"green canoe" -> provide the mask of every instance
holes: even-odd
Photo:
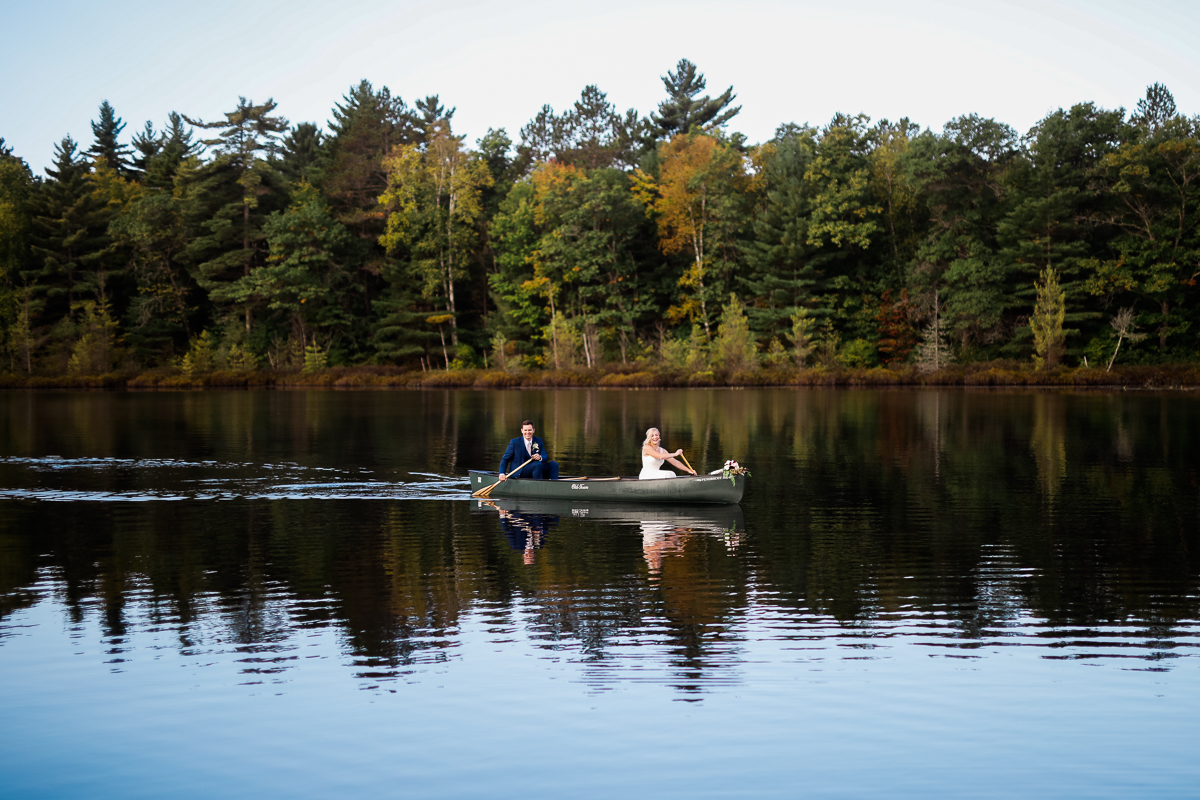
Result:
[[[494,498],[603,501],[608,502],[645,503],[735,504],[741,501],[745,488],[746,476],[724,477],[720,475],[688,476],[643,481],[633,478],[563,477],[557,480],[509,479],[492,490],[488,496]],[[498,481],[497,473],[471,470],[469,476],[472,493]]]

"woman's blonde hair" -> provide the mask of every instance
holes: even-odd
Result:
[[[656,428],[652,427],[646,430],[644,442],[643,445],[650,443],[650,439],[651,433],[659,433],[661,438],[661,432]]]

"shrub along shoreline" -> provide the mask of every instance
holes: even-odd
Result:
[[[1096,368],[1066,368],[1035,369],[1026,364],[1000,361],[951,366],[937,371],[923,372],[910,365],[902,369],[860,368],[759,369],[732,373],[713,371],[690,373],[646,366],[614,365],[606,369],[525,370],[515,371],[469,369],[442,371],[415,371],[375,366],[337,367],[307,372],[258,370],[246,372],[218,371],[188,375],[175,368],[139,373],[118,372],[88,376],[0,376],[0,389],[86,389],[171,390],[297,388],[368,389],[503,388],[559,388],[582,387],[619,388],[753,387],[821,386],[825,387],[932,386],[997,387],[1001,386],[1162,389],[1200,387],[1200,365],[1119,366],[1109,372]]]

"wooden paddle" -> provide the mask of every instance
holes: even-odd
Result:
[[[685,455],[681,453],[680,455],[683,460],[685,464],[694,474],[695,470],[692,468]]]
[[[496,482],[472,493],[471,497],[478,498],[484,498],[489,497],[491,492],[501,481],[497,480]],[[508,473],[510,475],[521,470],[525,466],[534,460],[533,459],[532,455],[528,460],[518,467]]]

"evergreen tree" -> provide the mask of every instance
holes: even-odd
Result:
[[[814,248],[813,264],[819,274],[812,307],[818,316],[825,314],[854,338],[874,337],[873,313],[869,305],[869,295],[880,288],[875,260],[871,256],[872,243],[883,233],[880,217],[882,209],[872,191],[872,165],[870,155],[873,133],[866,115],[847,116],[838,113],[822,131],[804,175],[811,210],[807,216],[807,244]]]
[[[334,216],[355,238],[354,252],[347,256],[347,265],[353,272],[355,281],[363,290],[357,294],[362,308],[357,318],[364,326],[355,336],[366,342],[375,314],[372,306],[376,298],[388,290],[387,274],[394,274],[395,265],[380,243],[385,227],[385,214],[381,213],[378,197],[387,190],[387,179],[382,160],[397,146],[417,143],[423,139],[416,117],[400,97],[393,97],[387,87],[376,90],[365,80],[352,88],[333,109],[322,164],[314,173],[313,180],[328,199]]]
[[[17,361],[28,373],[30,353],[26,351],[29,345],[27,293],[22,273],[28,275],[30,257],[29,248],[32,209],[31,200],[35,185],[31,171],[23,160],[13,156],[10,148],[5,147],[4,140],[0,137],[0,342],[9,355],[9,367],[15,371],[18,367]]]
[[[933,308],[930,320],[923,332],[921,342],[918,347],[916,361],[918,370],[922,372],[938,371],[952,363],[954,359],[947,340],[948,326],[942,312],[939,294],[935,289],[933,300]]]
[[[544,106],[530,123],[521,129],[521,145],[518,151],[524,173],[552,158],[558,162],[591,169],[633,165],[635,144],[644,127],[636,111],[631,109],[621,116],[596,85],[585,87],[571,109],[558,116],[550,105]]]
[[[757,349],[744,308],[735,294],[731,294],[728,305],[724,307],[712,349],[717,363],[730,374],[755,368],[758,363]]]
[[[711,130],[721,127],[740,112],[741,106],[730,107],[735,97],[732,86],[715,98],[697,96],[706,88],[706,80],[693,63],[686,59],[680,59],[674,72],[670,71],[662,80],[669,98],[660,103],[657,113],[652,113],[644,142],[649,147],[660,141],[668,140],[678,134],[690,132],[694,129]]]
[[[278,167],[280,172],[289,183],[296,183],[310,181],[314,178],[321,161],[322,153],[323,133],[315,124],[306,122],[295,126],[281,142],[281,156]]]
[[[150,163],[162,150],[165,137],[161,133],[156,133],[151,122],[147,120],[142,130],[133,136],[132,143],[134,154],[131,160],[134,174],[144,179]]]
[[[1030,326],[1032,330],[1036,355],[1035,361],[1039,368],[1057,366],[1063,354],[1065,337],[1063,326],[1065,314],[1065,293],[1059,284],[1055,270],[1048,266],[1042,271],[1040,283],[1036,284],[1037,301],[1030,319]]]
[[[128,147],[119,143],[118,138],[126,126],[124,122],[116,115],[115,111],[108,101],[104,100],[99,108],[99,119],[90,123],[95,139],[94,144],[86,153],[99,161],[103,161],[120,175],[128,177],[133,174],[129,160],[130,151]]]
[[[396,145],[411,144],[421,141],[421,132],[416,118],[399,97],[393,97],[386,86],[377,91],[364,79],[349,91],[332,111],[333,117],[329,124],[328,161],[319,184],[330,199],[332,207],[339,220],[357,236],[374,241],[382,231],[376,209],[379,197],[386,189],[387,181],[382,162]]]
[[[93,293],[99,301],[106,301],[102,264],[109,242],[106,231],[110,216],[93,191],[86,162],[79,156],[75,142],[69,136],[56,146],[54,165],[45,171],[52,179],[41,184],[34,198],[34,212],[31,241],[36,266],[23,277],[46,299],[44,323],[49,324],[65,319],[69,325],[61,332],[65,336],[72,335],[80,300]]]
[[[270,158],[278,149],[279,135],[289,127],[286,119],[270,115],[277,105],[272,99],[258,106],[240,97],[237,108],[225,114],[225,120],[207,123],[183,117],[192,126],[220,131],[216,138],[204,140],[203,144],[214,149],[216,158],[200,170],[200,180],[215,190],[223,175],[232,180],[240,190],[240,197],[220,204],[205,223],[209,234],[194,241],[190,248],[197,261],[197,281],[215,303],[237,311],[242,318],[246,335],[251,334],[253,311],[264,303],[253,282],[247,279],[253,269],[264,261],[266,249],[262,222],[283,197],[279,189],[280,180]],[[218,196],[226,193],[216,190]]]
[[[432,130],[441,124],[450,125],[456,109],[451,107],[448,111],[441,103],[438,95],[431,95],[416,101],[414,109],[422,141],[428,141]]]
[[[1141,128],[1150,137],[1156,136],[1161,128],[1177,116],[1176,104],[1173,96],[1166,86],[1160,83],[1155,83],[1147,88],[1146,96],[1138,101],[1131,122]]]
[[[1064,318],[1067,324],[1080,325],[1099,318],[1100,313],[1084,309],[1085,291],[1083,266],[1090,254],[1103,247],[1113,234],[1090,221],[1107,206],[1104,197],[1094,190],[1096,174],[1102,160],[1117,148],[1124,125],[1122,111],[1103,111],[1088,103],[1055,111],[1037,124],[1024,139],[1024,146],[1006,181],[1012,196],[1011,206],[996,226],[1001,260],[1008,265],[1002,290],[1017,334],[1006,350],[1027,352],[1029,328],[1017,326],[1015,318],[1034,301],[1034,281],[1045,269],[1053,267],[1074,310]]]
[[[818,249],[809,243],[809,219],[812,211],[811,184],[804,181],[816,150],[816,130],[784,125],[773,140],[756,149],[753,156],[760,188],[752,223],[753,235],[741,244],[746,270],[738,281],[748,294],[747,310],[753,330],[760,336],[769,336],[809,302],[819,277],[815,256]]]
[[[171,188],[184,162],[198,155],[203,145],[193,139],[193,132],[179,113],[170,112],[166,128],[155,137],[151,123],[147,122],[143,133],[134,137],[134,145],[142,155],[134,159],[135,166],[142,171],[141,178],[144,185],[157,188]]]
[[[392,261],[384,274],[388,289],[374,303],[378,316],[373,327],[373,342],[377,360],[387,363],[398,364],[408,362],[413,363],[418,357],[427,358],[437,336],[436,332],[428,329],[423,323],[429,316],[428,310],[422,310],[422,300],[419,290],[408,277],[401,265]]]
[[[301,183],[288,210],[271,215],[264,227],[270,249],[266,265],[254,268],[249,278],[265,301],[269,311],[279,314],[285,321],[295,341],[308,342],[316,335],[327,349],[333,347],[342,355],[356,347],[349,337],[354,315],[354,306],[347,294],[361,289],[353,284],[344,259],[351,246],[351,236],[345,228],[333,218],[326,202],[310,184]]]
[[[128,270],[136,287],[126,313],[126,340],[140,360],[152,363],[169,359],[182,348],[186,348],[192,333],[192,319],[197,311],[200,292],[186,268],[186,252],[191,233],[185,219],[187,200],[167,191],[151,190],[136,199],[109,225],[109,232],[128,254]]]
[[[927,132],[910,142],[910,167],[930,209],[930,231],[918,250],[911,283],[927,304],[935,289],[944,290],[944,320],[963,343],[978,346],[1007,338],[1003,316],[1011,301],[1003,290],[1012,265],[1000,256],[997,229],[1011,196],[1005,183],[1017,154],[1015,133],[1009,126],[970,114],[947,123],[941,136]]]
[[[1140,302],[1141,322],[1155,323],[1161,357],[1167,357],[1168,338],[1185,333],[1197,322],[1194,302],[1198,277],[1195,265],[1200,258],[1200,120],[1178,116],[1161,122],[1153,136],[1139,130],[1103,159],[1095,174],[1110,203],[1096,218],[1116,233],[1101,256],[1085,263],[1087,291],[1111,301],[1124,302],[1127,294]]]

